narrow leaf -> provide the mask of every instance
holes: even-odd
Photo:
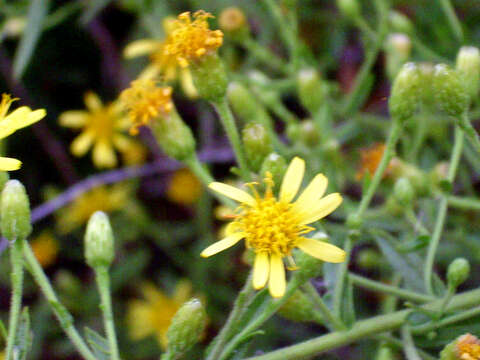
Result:
[[[20,321],[18,327],[14,346],[15,350],[15,358],[19,360],[26,360],[28,354],[31,349],[33,339],[33,335],[30,328],[30,319],[28,309],[29,308],[25,307],[22,312],[20,317]]]
[[[85,335],[87,343],[89,344],[97,360],[110,360],[110,352],[108,342],[105,338],[93,330],[85,326]]]

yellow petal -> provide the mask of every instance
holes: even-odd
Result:
[[[218,182],[214,182],[209,184],[209,188],[225,196],[242,203],[245,203],[251,206],[255,206],[255,199],[251,195],[244,191],[235,187],[222,183]]]
[[[27,108],[29,111],[27,115],[22,121],[18,123],[17,129],[20,129],[33,124],[37,122],[46,116],[46,112],[44,109],[40,109],[33,111],[32,112],[30,108]]]
[[[272,255],[270,261],[270,266],[269,287],[269,291],[272,297],[279,298],[283,296],[285,292],[286,287],[285,270],[283,262],[281,257],[277,255]]]
[[[42,119],[46,115],[46,111],[43,109],[32,111],[29,107],[23,106],[14,111],[6,117],[2,122],[6,123],[10,123],[12,127],[13,127],[17,130],[30,125]]]
[[[77,136],[71,144],[70,149],[73,155],[78,156],[78,157],[82,156],[88,151],[91,146],[93,141],[93,137],[92,133],[88,132],[84,132]]]
[[[312,223],[328,215],[336,209],[340,205],[342,201],[342,196],[338,193],[332,193],[318,201],[315,205],[311,208],[304,209],[304,212],[300,220],[301,225]]]
[[[303,238],[296,246],[309,255],[319,259],[323,261],[334,263],[339,263],[345,261],[346,256],[346,252],[342,249],[329,243],[307,238]]]
[[[305,164],[304,160],[299,158],[300,157],[295,157],[291,162],[284,176],[280,191],[280,200],[286,202],[290,202],[295,197],[302,182],[304,174],[305,168]]]
[[[260,289],[264,287],[268,279],[269,271],[269,258],[267,252],[261,252],[256,254],[254,262],[253,273],[253,286],[256,290]]]
[[[328,179],[322,174],[317,174],[314,178],[302,193],[299,197],[295,203],[295,207],[300,210],[304,209],[311,206],[323,196],[327,187],[328,183]]]
[[[233,246],[234,245],[243,238],[244,238],[245,234],[243,233],[237,233],[230,235],[223,239],[217,242],[216,242],[205,249],[204,249],[200,255],[202,257],[209,257],[218,253],[224,250]]]
[[[156,77],[160,72],[160,68],[156,65],[154,64],[150,64],[152,65],[149,65],[139,74],[138,79],[152,79]]]
[[[67,111],[62,113],[59,117],[59,122],[61,126],[72,128],[79,128],[83,127],[86,123],[87,122],[88,114],[86,111],[77,110],[73,110],[71,111]]]
[[[124,135],[120,134],[116,134],[112,139],[113,143],[118,150],[123,152],[128,151],[135,145],[134,141],[130,138]]]
[[[87,108],[91,111],[95,111],[101,109],[103,106],[102,102],[99,97],[95,93],[91,92],[87,92],[84,97],[84,101]]]
[[[160,45],[159,41],[151,39],[141,39],[143,40],[138,40],[131,43],[126,46],[123,52],[123,56],[128,59],[141,56],[150,54],[158,49]]]
[[[128,303],[126,320],[128,327],[129,337],[134,340],[139,340],[144,338],[150,335],[155,331],[155,327],[152,320],[155,315],[154,308],[149,304],[144,301],[135,300]]]
[[[18,170],[21,166],[22,162],[16,159],[4,157],[0,157],[0,171],[11,171]]]
[[[94,146],[92,155],[94,164],[98,167],[102,167],[109,168],[115,167],[117,163],[117,159],[113,148],[111,143],[104,141],[98,141]]]

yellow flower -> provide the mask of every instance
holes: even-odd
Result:
[[[29,107],[25,106],[20,107],[7,115],[7,113],[10,107],[11,103],[17,99],[12,99],[10,95],[6,94],[2,94],[2,99],[0,103],[0,140],[14,133],[15,131],[30,125],[42,119],[46,114],[45,110],[43,109],[32,111]],[[18,170],[21,166],[21,161],[12,158],[0,157],[0,171],[9,171]]]
[[[291,261],[291,251],[296,247],[308,254],[321,260],[336,263],[345,261],[345,253],[342,249],[330,244],[301,236],[314,229],[306,224],[312,223],[328,215],[336,209],[342,201],[340,194],[336,193],[323,197],[328,184],[327,178],[322,174],[317,174],[296,201],[292,203],[301,185],[305,169],[305,162],[296,156],[289,165],[280,188],[279,200],[274,196],[272,190],[274,185],[271,175],[267,173],[265,195],[261,198],[252,183],[253,196],[242,190],[223,183],[213,182],[209,186],[212,190],[240,202],[239,212],[235,220],[228,225],[226,238],[208,247],[201,253],[201,257],[209,257],[234,245],[244,238],[247,248],[252,248],[255,254],[253,273],[253,285],[256,290],[264,287],[268,280],[270,294],[274,297],[284,296],[286,285],[283,257],[287,257]]]
[[[202,186],[200,182],[196,176],[188,169],[184,168],[176,171],[171,178],[166,192],[167,198],[171,201],[179,204],[186,205],[190,205],[196,202],[199,198],[202,192]]]
[[[466,334],[462,336],[457,340],[455,351],[459,359],[464,360],[480,360],[480,343],[479,339],[474,336],[470,334]]]
[[[219,19],[219,26],[226,32],[233,32],[239,30],[243,28],[247,25],[247,21],[245,16],[242,10],[237,7],[228,7],[223,10],[220,14]]]
[[[122,152],[128,151],[133,145],[134,141],[123,134],[129,127],[129,121],[127,116],[123,112],[122,105],[116,102],[104,105],[96,94],[89,92],[85,96],[84,100],[87,110],[78,110],[66,111],[60,115],[59,121],[62,126],[82,130],[81,134],[75,138],[70,147],[72,153],[76,156],[80,157],[86,154],[93,145],[92,157],[94,164],[99,168],[111,168],[116,166],[117,162],[117,158],[114,150],[115,148]]]
[[[373,176],[383,156],[385,149],[385,144],[381,143],[377,143],[370,147],[360,150],[361,160],[361,164],[359,169],[356,175],[356,180],[361,180],[367,172],[371,176]],[[391,164],[389,164],[383,176],[389,175],[391,168]]]
[[[164,350],[167,346],[167,333],[171,320],[181,305],[190,299],[192,294],[192,287],[189,281],[183,280],[178,282],[174,293],[171,297],[166,295],[152,284],[148,283],[141,285],[141,291],[145,300],[134,300],[129,303],[128,306],[126,319],[131,339],[136,340],[140,340],[154,334],[158,342]]]
[[[130,195],[130,186],[119,183],[108,187],[106,186],[100,186],[95,188],[76,198],[70,205],[66,207],[59,213],[57,225],[59,232],[65,234],[86,223],[92,214],[97,211],[103,211],[107,213],[113,212],[124,208]]]
[[[30,244],[35,256],[41,265],[41,266],[45,268],[49,266],[55,262],[59,249],[58,243],[50,232],[44,232],[30,242]]]
[[[129,118],[131,123],[130,133],[133,135],[137,134],[140,126],[146,125],[154,118],[167,116],[173,110],[173,104],[171,100],[172,88],[168,86],[164,87],[158,87],[154,81],[149,79],[140,79],[131,82],[131,86],[123,91],[120,96],[120,100],[123,107],[127,109]]]

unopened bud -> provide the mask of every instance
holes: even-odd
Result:
[[[465,87],[471,98],[476,98],[478,94],[479,90],[480,80],[480,52],[478,48],[470,46],[466,46],[461,48],[457,56],[456,63],[456,68],[463,80]]]
[[[227,76],[224,65],[217,53],[212,53],[205,56],[201,59],[191,64],[192,75],[194,84],[199,96],[204,99],[209,101],[218,102],[222,100],[225,96],[228,82]]]
[[[242,136],[245,149],[246,156],[248,161],[251,168],[254,172],[258,172],[263,162],[267,155],[271,153],[273,149],[269,135],[265,127],[257,123],[251,123],[246,125],[242,132]]]
[[[230,36],[236,40],[240,40],[249,34],[249,31],[247,21],[245,15],[242,10],[237,7],[228,7],[221,12],[219,18],[219,27],[223,30],[225,34]]]
[[[393,360],[397,359],[392,349],[387,345],[381,345],[379,349],[375,358],[375,360]]]
[[[411,183],[407,177],[403,177],[398,179],[395,183],[394,188],[394,194],[395,198],[401,205],[406,206],[410,205],[413,200],[415,195],[415,191]]]
[[[435,96],[433,86],[432,86],[434,77],[435,69],[434,64],[427,62],[423,62],[417,65],[420,73],[421,81],[419,94],[420,92],[421,100],[422,104],[428,108],[433,109],[435,105]]]
[[[107,215],[103,212],[97,211],[89,219],[84,239],[84,249],[86,261],[89,266],[93,268],[110,266],[114,258],[114,235]]]
[[[280,155],[276,153],[270,153],[264,160],[261,167],[260,171],[261,177],[265,178],[268,171],[271,175],[275,185],[275,189],[277,189],[282,180],[287,168],[287,164],[285,159]]]
[[[297,78],[297,82],[298,92],[299,98],[302,104],[312,115],[316,113],[325,102],[325,89],[318,72],[311,68],[307,69],[300,70]]]
[[[460,285],[466,281],[469,276],[470,272],[470,265],[468,261],[464,258],[457,258],[448,266],[447,273],[447,277],[448,285],[454,289],[455,289]]]
[[[315,309],[314,305],[308,296],[300,290],[296,290],[292,296],[288,298],[288,300],[282,306],[279,311],[279,315],[287,319],[298,322],[313,322],[324,323],[322,318]]]
[[[312,147],[318,145],[318,144],[320,140],[320,134],[315,125],[311,119],[308,119],[301,122],[299,128],[300,132],[299,134],[300,136],[300,140],[306,145]]]
[[[341,14],[350,19],[355,19],[359,17],[361,13],[361,10],[360,5],[358,0],[337,0],[336,2]]]
[[[359,266],[365,269],[376,269],[380,267],[380,266],[384,264],[383,259],[379,252],[373,249],[368,249],[368,248],[363,250],[359,253],[357,258],[357,262]]]
[[[178,358],[187,351],[199,341],[206,327],[207,318],[205,310],[200,300],[195,298],[183,304],[172,319],[170,327],[168,328],[167,337],[168,341],[167,346],[167,351],[171,356],[171,358]]]
[[[17,180],[9,180],[5,185],[1,195],[1,227],[2,235],[10,241],[14,241],[18,239],[22,240],[27,238],[30,234],[32,230],[30,208],[29,200],[24,186]]]
[[[388,75],[390,79],[394,79],[397,74],[400,70],[403,65],[409,60],[412,46],[410,38],[406,35],[402,33],[395,33],[388,36],[386,43],[386,59],[387,63],[386,66]]]
[[[437,64],[435,68],[433,87],[437,104],[441,109],[449,115],[454,117],[458,117],[468,109],[470,99],[467,91],[462,79],[456,71],[444,64]]]
[[[391,11],[389,15],[389,22],[391,27],[394,32],[409,34],[409,35],[413,33],[414,27],[412,23],[408,17],[401,13],[396,11]]]
[[[408,63],[403,65],[400,71],[396,77],[393,84],[389,101],[389,108],[391,116],[396,120],[403,121],[411,117],[416,111],[419,105],[419,90],[421,83],[418,68],[414,63]]]

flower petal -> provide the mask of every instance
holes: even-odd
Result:
[[[94,138],[92,133],[90,132],[83,132],[78,136],[77,136],[71,144],[70,146],[70,150],[72,154],[78,157],[80,157],[84,155],[90,148],[92,144]]]
[[[295,207],[300,210],[304,209],[309,208],[313,205],[323,196],[328,185],[328,179],[322,174],[317,174],[301,194],[295,203]]]
[[[314,205],[314,207],[305,209],[300,219],[300,222],[302,225],[311,223],[316,221],[328,215],[336,209],[341,203],[343,199],[339,193],[333,193],[323,198]]]
[[[117,163],[117,159],[112,144],[106,141],[98,141],[94,146],[92,155],[94,164],[98,167],[102,167],[109,168],[115,167]]]
[[[269,287],[269,291],[272,297],[279,298],[283,296],[285,292],[286,287],[285,270],[284,265],[282,259],[279,255],[272,255],[270,259],[270,266]]]
[[[22,162],[16,159],[12,158],[4,157],[0,157],[0,171],[11,171],[18,170],[21,166]]]
[[[309,255],[314,257],[323,261],[334,263],[339,263],[345,261],[346,257],[346,252],[342,249],[329,243],[307,238],[303,238],[296,246]]]
[[[269,271],[269,255],[265,252],[261,252],[256,254],[254,262],[253,271],[253,286],[256,290],[260,289],[264,287],[268,279]]]
[[[216,242],[205,249],[204,249],[200,255],[202,257],[209,257],[218,253],[224,250],[233,246],[234,245],[243,238],[244,238],[245,234],[243,233],[237,233],[230,235],[223,239],[217,242]]]
[[[134,41],[126,46],[123,52],[123,56],[128,59],[141,56],[150,54],[159,48],[160,42],[156,40],[150,39],[144,39],[140,40]]]
[[[237,201],[241,203],[245,203],[251,206],[255,206],[256,201],[251,195],[244,191],[235,187],[222,183],[218,182],[214,182],[209,184],[209,188],[225,196]]]
[[[98,96],[98,95],[90,91],[86,93],[84,97],[84,101],[86,106],[89,111],[96,111],[102,108],[103,106],[102,102]]]
[[[295,157],[291,162],[284,176],[280,191],[280,200],[286,202],[290,202],[294,198],[298,191],[302,182],[304,174],[305,168],[305,164],[304,160],[299,158],[300,157]]]
[[[88,114],[86,111],[78,110],[73,110],[71,111],[67,111],[60,114],[59,118],[59,122],[61,126],[72,128],[81,128],[86,124],[88,116]]]

